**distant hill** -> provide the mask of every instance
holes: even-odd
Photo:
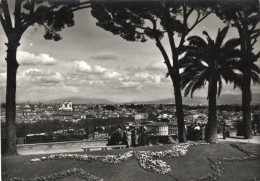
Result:
[[[63,103],[65,101],[72,101],[73,104],[116,104],[111,101],[104,99],[93,99],[73,97],[74,98],[65,98],[57,99],[42,101],[28,101],[31,103],[38,103],[40,102],[46,104]],[[23,102],[19,102],[17,103],[21,103]]]
[[[51,100],[41,101],[30,101],[30,103],[36,103],[41,102],[46,104],[61,103],[65,100],[69,101],[69,100],[73,102],[73,104],[120,104],[122,103],[114,102],[110,101],[106,99],[83,98],[81,98],[77,97],[74,97],[70,98],[64,98]],[[240,95],[226,94],[222,94],[217,100],[217,104],[242,104],[242,96]],[[135,101],[131,103],[144,104],[175,104],[175,99],[173,98],[167,98],[169,99],[164,99],[149,101]],[[183,103],[186,104],[207,104],[208,100],[204,97],[196,97],[192,98],[188,97],[184,97],[183,99]],[[252,104],[260,104],[260,93],[255,93],[257,94],[253,94],[252,100]],[[20,102],[19,101],[16,103],[23,103],[28,101]],[[3,103],[6,100],[2,100]]]
[[[72,101],[73,104],[114,104],[113,102],[105,99],[94,99],[88,98],[90,99],[86,98],[65,98],[63,99],[58,99],[50,101],[48,102],[51,103],[61,103],[66,100],[68,101]]]
[[[242,96],[240,95],[226,94],[222,94],[217,100],[217,104],[242,104]],[[194,97],[192,98],[188,97],[184,97],[183,99],[183,103],[186,104],[207,104],[208,102],[207,98],[205,97]],[[150,101],[140,101],[134,103],[152,104],[175,104],[175,99],[173,98],[167,98],[169,99],[165,99]],[[258,94],[253,94],[252,100],[252,104],[260,104],[260,93],[256,93]]]

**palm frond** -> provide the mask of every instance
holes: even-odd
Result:
[[[205,51],[198,46],[186,46],[185,49],[185,53],[186,51],[185,56],[191,57],[196,56],[201,56],[202,52],[203,54],[204,52]]]
[[[194,83],[193,87],[192,85],[191,94],[191,98],[193,98],[193,94],[195,91],[196,90],[201,88],[205,86],[205,80],[206,82],[205,78],[201,77],[202,78],[198,79],[198,81]]]
[[[223,49],[233,49],[240,45],[241,44],[241,40],[237,38],[233,38],[229,40],[223,45]]]
[[[254,72],[251,72],[251,78],[254,84],[259,84],[260,83],[260,79],[258,74]]]
[[[260,69],[256,64],[252,64],[251,69],[252,70],[259,74],[260,74]]]
[[[204,47],[204,50],[207,46],[207,42],[202,38],[198,36],[192,36],[187,39],[189,42],[189,46],[195,46],[203,49]]]
[[[189,81],[190,80],[187,87],[186,88],[184,94],[185,98],[189,93],[190,91],[191,93],[191,97],[193,96],[193,92],[197,89],[202,87],[203,85],[204,87],[204,82],[206,79],[207,74],[206,76],[207,71],[205,70],[201,70],[203,71],[197,72],[197,74],[195,76],[191,77],[189,77]]]
[[[207,37],[208,43],[209,44],[215,43],[214,42],[206,31],[203,31],[203,34]]]
[[[260,57],[260,50],[258,53],[254,55],[254,62],[256,62]]]
[[[194,83],[195,82],[190,82],[186,88],[184,92],[184,95],[186,98],[189,93]]]
[[[215,43],[215,47],[221,47],[221,46],[228,31],[229,27],[228,26],[224,27],[221,31],[219,28],[217,36]]]

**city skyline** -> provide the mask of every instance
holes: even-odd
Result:
[[[44,28],[35,25],[27,30],[21,40],[21,44],[18,50],[17,58],[20,65],[18,69],[17,80],[17,101],[44,101],[72,97],[76,97],[100,99],[105,99],[116,102],[148,101],[173,98],[174,94],[170,78],[166,78],[167,69],[162,56],[154,41],[149,39],[146,43],[134,42],[129,42],[102,29],[96,26],[96,19],[91,16],[90,9],[75,12],[75,25],[70,28],[66,28],[60,33],[63,39],[57,42],[44,40],[43,36]],[[215,38],[218,28],[222,28],[225,26],[213,13],[198,25],[191,33],[190,36],[196,34],[202,37],[202,31],[205,30],[209,32],[210,36]],[[6,48],[4,44],[0,44],[0,75],[1,101],[5,100],[6,74],[5,52]],[[241,95],[241,91],[238,88],[234,90],[232,84],[228,84],[223,86],[222,94],[228,94]],[[207,97],[207,85],[205,88],[195,92],[195,96],[203,97]],[[237,36],[237,32],[235,28],[230,28],[227,39]],[[260,85],[251,85],[252,93],[260,92]],[[2,28],[0,28],[0,38],[1,42],[7,41]],[[164,45],[169,45],[165,38],[162,41]],[[260,47],[259,37],[255,47]],[[165,49],[169,51],[169,47]],[[258,60],[258,67],[260,63]]]

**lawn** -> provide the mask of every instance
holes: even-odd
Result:
[[[210,157],[242,158],[247,156],[247,154],[233,147],[228,143],[221,143],[217,144],[193,146],[188,147],[188,151],[185,156],[174,158],[155,158],[163,161],[170,165],[171,172],[164,174],[155,173],[149,170],[142,168],[137,158],[134,157],[123,162],[115,164],[105,164],[94,161],[90,162],[75,160],[70,160],[66,159],[60,160],[51,160],[33,163],[30,163],[30,160],[37,157],[47,156],[49,155],[8,156],[2,158],[2,171],[11,177],[17,177],[26,180],[41,176],[48,176],[66,170],[70,170],[74,168],[82,169],[89,174],[94,175],[105,180],[121,181],[122,180],[132,181],[141,180],[147,181],[168,180],[189,180],[202,177],[211,173],[211,166],[209,160]],[[258,157],[257,159],[248,161],[248,160],[237,162],[223,162],[224,170],[219,180],[253,180],[260,178],[260,174],[259,170],[260,166],[260,160]],[[122,150],[111,150],[103,151],[81,152],[77,154],[101,155],[115,155],[122,154],[131,150],[136,151],[144,150],[145,151],[161,151],[170,149],[174,145],[164,145],[148,147],[141,147]],[[260,147],[256,144],[241,144],[242,146],[250,151],[258,152],[260,155]],[[71,176],[66,178],[58,179],[63,181],[76,180],[82,181],[83,179],[76,176]]]

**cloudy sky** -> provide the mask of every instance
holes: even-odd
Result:
[[[21,40],[21,44],[18,50],[17,58],[20,65],[17,74],[17,101],[38,101],[72,97],[105,99],[116,102],[144,101],[161,99],[174,97],[174,94],[170,78],[166,78],[167,69],[159,49],[155,45],[154,40],[149,40],[145,43],[137,42],[128,42],[120,37],[104,30],[96,26],[96,20],[91,16],[90,9],[80,11],[75,13],[75,27],[64,29],[61,33],[63,39],[57,42],[44,40],[43,35],[44,29],[36,25],[28,29],[24,34]],[[4,42],[8,42],[7,41],[1,25],[0,30],[0,77],[1,99],[5,99],[6,75],[6,64],[4,59],[6,55]],[[212,15],[198,25],[190,35],[195,34],[202,35],[203,29],[207,30],[212,37],[215,37],[218,29],[225,26],[213,15]],[[226,85],[223,89],[222,94],[241,94],[239,89],[233,90],[232,85]],[[195,96],[202,96],[206,98],[207,88],[195,92]],[[231,28],[228,33],[228,37],[232,37],[237,36],[237,31]],[[260,92],[260,86],[252,86],[253,93]],[[163,43],[169,53],[169,44],[166,39],[163,39]],[[258,51],[260,45],[259,40],[256,46]]]

